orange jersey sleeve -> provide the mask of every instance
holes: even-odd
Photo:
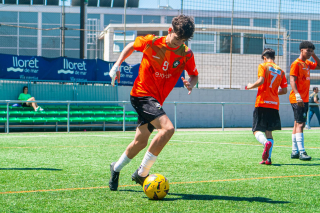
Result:
[[[282,88],[287,88],[288,84],[287,86],[287,80],[284,73],[283,72],[283,76],[280,86]]]
[[[189,53],[193,55],[191,57],[186,63],[185,69],[190,77],[190,75],[198,76],[198,72],[196,66],[193,53]]]
[[[136,38],[133,46],[135,50],[142,52],[144,51],[148,44],[152,43],[152,41],[154,37],[154,36],[150,34],[145,36],[140,36]]]
[[[265,79],[265,72],[266,72],[265,68],[261,63],[258,68],[258,79],[260,77],[264,77]]]
[[[290,75],[294,76],[298,76],[299,71],[300,67],[299,69],[299,64],[294,62],[291,64],[290,73]]]
[[[314,62],[307,60],[306,63],[310,68],[312,70],[314,70],[317,66],[317,62],[314,63]]]

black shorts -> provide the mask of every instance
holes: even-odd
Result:
[[[279,111],[276,109],[260,107],[256,107],[253,113],[253,125],[252,130],[253,132],[258,131],[264,132],[267,131],[281,130],[281,122],[279,114]]]
[[[308,102],[304,102],[304,107],[301,107],[296,104],[298,103],[293,103],[291,104],[293,109],[294,115],[294,120],[298,123],[305,123],[307,120],[307,115],[309,103]]]
[[[153,133],[154,127],[151,123],[153,120],[161,116],[166,114],[159,102],[154,98],[150,96],[140,97],[138,97],[130,96],[130,100],[132,105],[138,114],[138,127],[144,125],[144,124],[148,124],[148,130]]]
[[[32,107],[26,104],[27,103],[22,103],[22,107]]]

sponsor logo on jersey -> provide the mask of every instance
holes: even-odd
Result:
[[[178,60],[173,63],[173,68],[175,68],[180,64],[180,60],[179,62]]]
[[[172,77],[172,74],[167,74],[156,72],[155,75],[157,77],[159,77],[163,79],[164,78],[168,78]]]
[[[273,101],[264,101],[264,103],[269,104],[278,105],[278,103]]]
[[[154,55],[151,57],[158,59],[159,59],[161,58],[155,55]]]

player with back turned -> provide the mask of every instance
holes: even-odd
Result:
[[[164,101],[174,87],[180,77],[181,73],[186,70],[190,78],[186,80],[182,77],[183,82],[190,94],[198,79],[198,72],[195,65],[193,52],[183,43],[192,38],[195,28],[194,22],[192,18],[184,15],[180,15],[172,19],[172,27],[169,28],[167,36],[159,37],[152,35],[148,35],[144,37],[137,37],[135,41],[127,45],[114,65],[110,72],[113,84],[117,77],[118,83],[120,79],[119,65],[135,50],[143,52],[143,56],[139,70],[139,75],[135,81],[130,96],[131,103],[138,114],[138,125],[134,139],[128,146],[117,162],[113,162],[110,166],[111,176],[109,183],[110,190],[117,191],[120,172],[122,168],[126,165],[143,149],[147,146],[149,138],[155,127],[158,131],[152,140],[139,168],[132,174],[132,180],[141,185],[149,174],[150,169],[155,162],[159,154],[170,139],[174,133],[174,127],[162,107]]]
[[[281,122],[279,114],[279,99],[278,95],[282,95],[287,93],[287,80],[285,76],[285,72],[281,70],[279,66],[274,63],[275,55],[275,50],[266,47],[262,54],[262,58],[264,61],[264,63],[260,64],[258,68],[258,80],[253,84],[249,83],[246,88],[249,89],[258,88],[258,92],[256,98],[255,109],[253,115],[253,125],[252,129],[253,133],[258,141],[264,146],[264,150],[262,156],[262,162],[259,163],[268,165],[272,164],[271,160],[271,156],[274,142],[272,134],[272,131],[277,130],[281,130]]]

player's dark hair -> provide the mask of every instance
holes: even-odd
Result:
[[[317,90],[319,88],[317,87],[313,87],[313,91]]]
[[[309,49],[315,50],[315,47],[313,43],[309,41],[302,41],[299,46],[300,51],[302,49],[306,49],[311,48]]]
[[[26,87],[27,89],[28,87],[28,86],[24,86],[23,89],[23,93]]]
[[[269,59],[275,60],[275,51],[273,49],[269,48],[265,48],[261,56],[261,57],[263,60],[265,56],[268,60]]]
[[[179,39],[185,39],[187,40],[192,39],[195,28],[194,20],[192,17],[184,15],[180,15],[178,16],[173,18],[172,22],[173,32],[177,35]]]

